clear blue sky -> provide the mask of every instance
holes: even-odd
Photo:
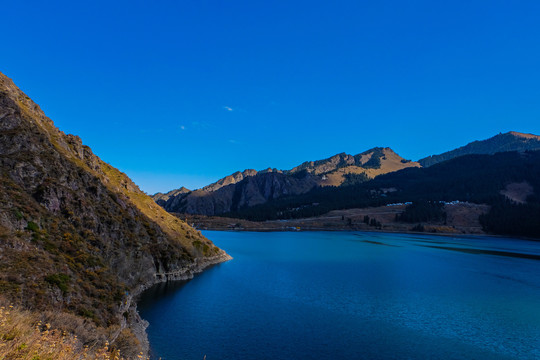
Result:
[[[61,130],[78,135],[103,159],[128,174],[147,192],[165,191],[182,186],[198,188],[239,169],[290,168],[304,161],[320,159],[341,152],[355,154],[375,146],[389,146],[404,157],[414,160],[511,130],[540,134],[540,1],[234,1],[177,0],[131,1],[11,1],[2,3],[2,39],[0,49],[0,70],[10,77],[43,108]]]

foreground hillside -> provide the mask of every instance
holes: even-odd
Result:
[[[146,287],[160,281],[177,278],[187,278],[208,264],[226,260],[228,256],[196,231],[158,206],[125,175],[99,159],[78,137],[65,134],[58,130],[35,103],[16,87],[10,79],[0,72],[0,294],[8,301],[31,311],[39,318],[43,317],[44,311],[54,309],[48,320],[51,325],[77,335],[81,344],[103,344],[109,340],[111,347],[121,348],[126,355],[134,356],[147,350],[143,323],[136,312],[133,297]]]
[[[237,211],[244,208],[248,208],[287,196],[304,194],[317,187],[340,186],[348,186],[366,181],[379,175],[411,167],[419,167],[418,163],[406,160],[401,157],[389,148],[375,148],[353,156],[342,153],[323,160],[305,162],[290,170],[267,169],[262,171],[248,170],[237,172],[201,189],[193,191],[183,188],[171,191],[165,194],[159,193],[153,196],[154,200],[168,211],[193,214],[214,215]]]

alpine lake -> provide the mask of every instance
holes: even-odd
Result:
[[[232,256],[233,260],[213,266],[191,280],[159,284],[143,293],[138,304],[140,315],[149,322],[148,332],[153,356],[164,360],[225,359],[540,359],[540,242],[509,238],[472,236],[445,236],[357,232],[229,232],[203,231],[204,235]]]

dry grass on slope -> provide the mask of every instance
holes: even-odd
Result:
[[[0,306],[0,360],[13,360],[17,359],[28,360],[129,360],[121,355],[119,350],[109,347],[108,343],[100,347],[83,346],[81,341],[75,336],[59,329],[53,329],[50,324],[36,321],[36,316],[32,313],[20,310],[11,306]],[[148,359],[140,355],[136,355],[130,359]]]
[[[526,204],[529,196],[534,194],[534,188],[526,181],[518,183],[517,182],[508,184],[504,189],[499,192],[510,200],[518,204]]]
[[[152,198],[145,194],[124,174],[115,168],[108,164],[101,162],[101,171],[106,175],[102,177],[103,182],[115,191],[123,193],[139,210],[151,220],[158,224],[164,232],[172,238],[176,240],[193,255],[194,251],[193,241],[197,240],[202,241],[210,246],[213,245],[199,233],[177,218],[168,213],[164,209],[154,202]]]
[[[368,178],[372,179],[377,176],[401,170],[410,167],[420,167],[419,162],[407,161],[390,149],[383,149],[383,156],[380,161],[380,166],[375,168],[365,168],[361,166],[356,166],[354,165],[343,167],[329,173],[325,174],[326,179],[321,182],[319,186],[339,186],[343,184],[348,174],[365,174]],[[361,163],[364,164],[374,155],[370,153],[362,156]]]

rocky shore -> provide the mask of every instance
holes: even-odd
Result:
[[[155,273],[153,281],[150,281],[135,288],[131,293],[126,296],[126,300],[119,312],[121,319],[121,328],[118,333],[123,329],[129,327],[133,332],[139,341],[143,350],[144,354],[148,354],[150,346],[146,330],[149,324],[146,320],[142,319],[137,309],[137,302],[138,298],[144,291],[157,284],[172,281],[183,281],[193,279],[194,275],[203,271],[207,268],[213,265],[232,260],[232,257],[222,250],[218,255],[201,258],[196,258],[193,263],[176,271],[165,273]],[[114,337],[111,341],[115,341]]]

